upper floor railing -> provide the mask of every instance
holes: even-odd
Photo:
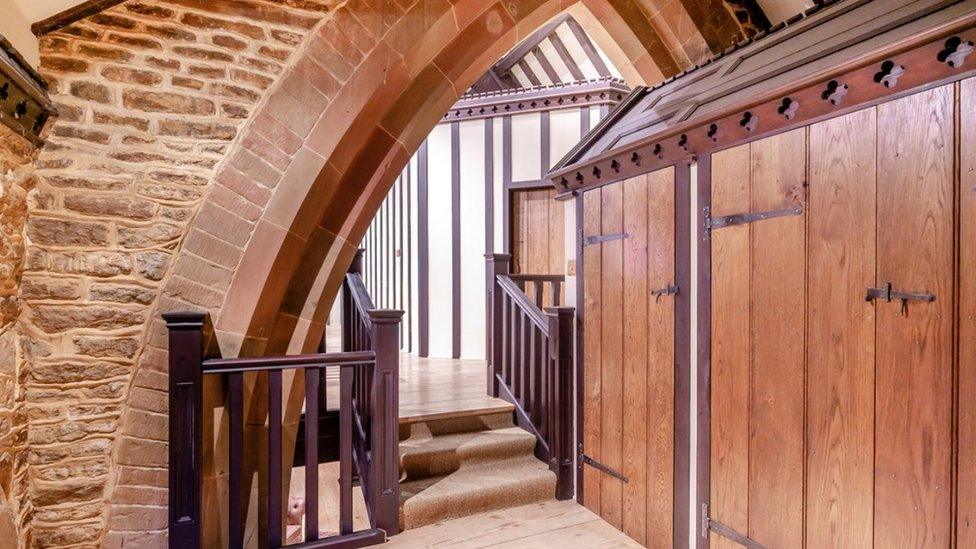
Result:
[[[216,536],[232,549],[250,545],[245,539],[246,517],[264,515],[266,523],[258,531],[258,547],[278,548],[298,537],[304,542],[288,546],[304,548],[359,547],[379,543],[398,532],[398,334],[401,311],[375,310],[362,284],[360,250],[343,284],[343,352],[277,357],[221,358],[207,313],[164,313],[169,330],[170,392],[169,547],[193,549],[209,545],[205,540],[203,519],[205,446],[215,444],[204,436],[204,379],[214,377],[227,423],[227,463],[212,463],[212,467],[227,472],[227,509],[207,516],[226,516],[226,532]],[[304,381],[303,462],[305,479],[303,531],[287,532],[285,522],[287,495],[283,490],[286,470],[293,462],[284,460],[283,373],[292,369]],[[337,533],[322,536],[319,527],[319,464],[327,454],[339,456],[339,499]],[[258,390],[267,401],[267,436],[255,444],[256,436],[245,436],[245,375],[256,389],[251,395],[252,403],[260,400]],[[355,532],[353,521],[353,480],[358,479],[371,526]],[[339,369],[339,405],[337,413],[326,408],[326,369]],[[257,492],[263,496],[263,513],[247,513],[251,476],[258,478]],[[325,440],[338,440],[338,451],[320,448],[320,426],[337,425],[338,432]],[[253,462],[248,469],[245,462],[259,452],[265,455],[266,470],[259,472]],[[221,498],[208,492],[207,506],[216,504]],[[337,422],[321,421],[330,415],[338,415]],[[254,406],[249,406],[248,417],[253,417]]]
[[[573,370],[574,307],[562,307],[564,276],[558,275],[510,274],[509,269],[511,256],[507,254],[487,254],[487,311],[488,387],[490,395],[504,399],[514,404],[519,425],[537,436],[536,456],[548,463],[557,476],[556,499],[570,499],[573,494]]]

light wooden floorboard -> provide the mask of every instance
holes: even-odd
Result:
[[[551,501],[542,503],[500,510],[443,522],[404,532],[391,538],[385,546],[401,548],[448,547],[481,548],[485,547],[540,548],[558,547],[562,549],[608,547],[642,547],[585,508],[572,501]]]
[[[434,419],[465,413],[475,414],[508,411],[513,409],[512,405],[503,400],[487,396],[486,362],[482,360],[470,360],[423,358],[408,354],[402,354],[400,360],[399,385],[399,413],[401,423]],[[334,370],[329,372],[328,387],[328,404],[330,409],[338,409],[338,372]],[[338,338],[339,328],[330,327],[328,332],[327,347],[328,352],[336,352],[342,347]]]

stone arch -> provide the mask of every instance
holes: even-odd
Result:
[[[434,125],[466,89],[512,46],[567,8],[589,28],[600,28],[621,47],[606,51],[638,83],[651,83],[677,72],[678,61],[665,73],[648,56],[646,31],[639,39],[635,20],[626,21],[609,0],[432,1],[388,3],[381,14],[362,6],[342,6],[312,30],[294,64],[279,78],[226,157],[181,244],[180,253],[164,285],[157,311],[209,308],[225,356],[313,351],[332,300],[362,235],[396,177]],[[156,313],[138,369],[166,371],[166,329]],[[125,412],[121,443],[115,450],[114,463],[140,464],[139,448],[126,443],[126,436],[140,427]],[[203,257],[236,273],[226,292],[209,283],[209,273],[188,255]],[[206,288],[207,301],[196,297]],[[124,484],[118,477],[111,489]]]

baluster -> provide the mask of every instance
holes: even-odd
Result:
[[[538,329],[534,323],[529,323],[528,334],[530,340],[529,351],[529,358],[527,372],[528,385],[526,391],[524,408],[533,425],[538,425],[538,415],[536,411],[538,403],[537,389],[540,381],[537,372],[538,363],[537,358],[539,344],[538,339]]]
[[[228,481],[229,485],[228,508],[228,548],[233,549],[239,549],[243,547],[244,526],[243,521],[242,496],[243,460],[244,455],[243,442],[244,430],[243,407],[243,372],[227,373],[227,411],[229,422],[229,466]]]
[[[527,410],[529,401],[531,397],[530,380],[529,378],[531,370],[530,328],[532,323],[527,314],[523,311],[521,315],[520,329],[521,333],[521,355],[520,386],[521,390],[520,395],[523,409]]]
[[[268,546],[272,549],[281,548],[282,540],[282,512],[283,508],[282,491],[282,375],[280,370],[270,370],[268,374],[269,407],[268,464],[268,497],[267,506],[268,528]]]
[[[553,300],[552,307],[559,307],[561,304],[561,293],[562,281],[557,280],[552,282],[553,290]]]
[[[319,460],[318,447],[319,401],[318,403],[320,377],[322,372],[318,367],[311,366],[305,369],[305,396],[306,400],[305,411],[305,526],[305,541],[313,541],[318,539],[318,464]]]
[[[510,358],[508,372],[506,379],[507,384],[514,397],[516,389],[517,373],[518,338],[517,323],[517,307],[513,297],[509,296],[509,300],[510,304],[509,309],[510,347]]]
[[[542,396],[539,409],[541,426],[539,427],[541,436],[550,443],[550,452],[553,453],[552,443],[552,439],[550,435],[550,422],[551,424],[550,411],[552,408],[553,397],[552,388],[551,363],[549,351],[549,337],[543,334],[541,352],[542,353],[540,370],[542,378]]]
[[[352,469],[353,457],[352,437],[353,433],[353,377],[355,372],[359,370],[362,366],[350,366],[342,365],[340,369],[340,414],[339,443],[340,479],[340,534],[351,534],[353,530],[352,493],[352,487],[353,473]]]
[[[537,307],[542,308],[543,306],[543,299],[545,286],[543,281],[538,280],[533,283],[535,290],[535,301]]]
[[[532,328],[533,338],[532,361],[532,382],[531,405],[533,424],[538,427],[544,423],[541,412],[542,408],[543,393],[543,371],[544,367],[543,358],[543,349],[546,341],[540,328],[533,324]]]
[[[513,378],[509,385],[516,400],[521,400],[522,390],[522,372],[524,368],[524,347],[525,343],[522,330],[523,320],[523,313],[516,304],[513,298],[513,307],[514,317],[513,330],[514,334],[513,365]]]
[[[509,370],[511,365],[510,356],[511,338],[510,329],[509,300],[506,294],[497,286],[496,291],[502,294],[502,310],[500,322],[496,322],[496,328],[501,334],[501,350],[500,354],[501,366],[501,370],[505,383],[508,384],[510,379]]]

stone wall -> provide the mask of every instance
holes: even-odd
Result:
[[[0,540],[18,539],[30,517],[30,505],[26,495],[28,491],[26,443],[27,437],[27,422],[24,410],[24,393],[20,381],[20,347],[18,322],[22,308],[19,295],[25,252],[23,233],[27,218],[27,195],[33,184],[32,170],[36,154],[35,146],[0,123]]]
[[[311,29],[330,11],[332,2],[315,0],[131,0],[41,39],[41,69],[61,114],[37,162],[37,184],[31,195],[31,216],[26,226],[27,256],[21,291],[24,303],[23,328],[27,336],[24,402],[30,419],[28,433],[34,544],[44,547],[98,545],[108,522],[107,490],[116,480],[111,545],[161,545],[166,525],[166,372],[144,368],[133,376],[150,321],[155,315],[160,286],[169,271],[180,240],[221,164],[230,183],[212,197],[226,213],[256,216],[272,191],[234,193],[234,173],[258,176],[273,169],[258,140],[225,159],[231,144]],[[233,272],[214,263],[209,253],[193,255],[193,270],[207,282],[179,282],[177,293],[204,307],[219,307],[213,293],[228,284]],[[125,444],[125,455],[139,455],[139,466],[120,462],[114,471],[112,453]],[[124,411],[134,427],[122,441],[118,424]],[[227,239],[233,239],[233,226],[227,226]],[[210,212],[219,224],[221,212]]]

